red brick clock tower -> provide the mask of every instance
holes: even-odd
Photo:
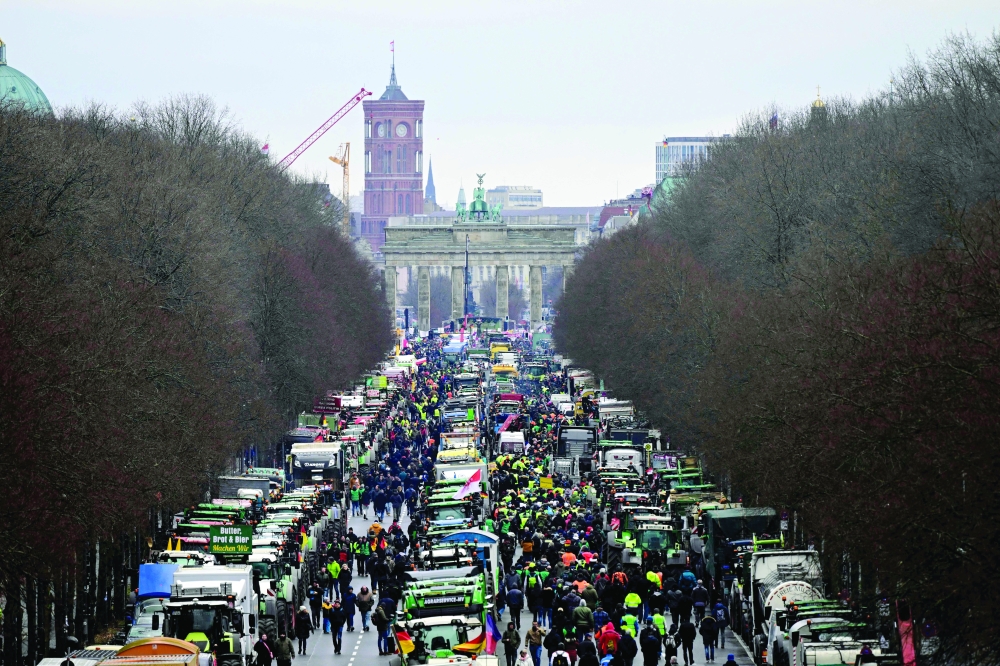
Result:
[[[384,242],[384,229],[389,216],[423,214],[423,118],[424,100],[408,100],[398,84],[393,64],[389,85],[379,99],[363,101],[365,129],[365,177],[364,212],[361,218],[361,234],[370,244],[377,253]]]

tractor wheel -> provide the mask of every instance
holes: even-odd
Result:
[[[276,600],[277,627],[279,634],[283,634],[289,637],[292,633],[292,626],[289,615],[287,602],[283,599]]]
[[[277,618],[274,616],[260,616],[258,624],[258,634],[265,634],[270,638],[276,640],[279,631]]]
[[[220,655],[217,660],[218,666],[243,666],[243,658],[238,654],[230,653],[228,654]]]

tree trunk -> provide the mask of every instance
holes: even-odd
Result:
[[[84,552],[78,552],[74,569],[73,591],[74,619],[74,623],[71,627],[74,636],[82,641],[85,636],[84,629],[85,629],[86,605],[85,580],[86,562],[87,560]]]
[[[26,665],[33,666],[37,663],[37,632],[36,628],[37,622],[37,588],[35,580],[30,577],[26,577],[24,586],[25,604],[25,609],[27,617],[27,648]]]
[[[102,631],[109,625],[109,602],[108,585],[110,557],[110,550],[108,541],[102,541],[97,543],[97,560],[98,564],[96,569],[97,579],[96,601],[97,615],[95,624],[97,630]]]
[[[96,605],[97,583],[96,585],[98,560],[97,546],[96,542],[89,545],[85,579],[86,610],[85,611],[86,633],[86,641],[92,644],[96,636]]]
[[[49,657],[52,631],[53,591],[49,580],[44,578],[39,580],[38,589],[38,603],[39,609],[38,632],[39,658]]]
[[[55,654],[60,656],[65,654],[65,629],[67,617],[67,592],[69,576],[68,575],[69,567],[63,567],[57,573],[55,580],[54,616]]]
[[[6,604],[4,610],[3,634],[4,638],[4,666],[22,666],[22,650],[21,646],[22,626],[21,585],[20,577],[6,580],[4,590],[6,597]]]

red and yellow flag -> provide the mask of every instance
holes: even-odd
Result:
[[[406,630],[396,630],[396,637],[400,650],[403,654],[407,654],[411,652],[415,649],[414,643]]]
[[[470,641],[454,646],[451,648],[453,652],[461,652],[473,654],[479,654],[484,650],[486,643],[486,634],[485,629],[478,637]]]

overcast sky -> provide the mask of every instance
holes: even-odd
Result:
[[[34,78],[56,108],[96,101],[124,108],[138,100],[155,101],[175,93],[202,93],[229,109],[246,130],[269,142],[273,158],[281,159],[363,86],[380,96],[390,78],[389,40],[395,40],[397,77],[408,98],[425,100],[425,156],[432,158],[439,203],[453,208],[460,181],[469,187],[478,171],[487,173],[486,184],[533,185],[543,190],[546,205],[597,205],[655,180],[655,143],[666,136],[730,133],[742,114],[769,106],[804,106],[812,101],[820,84],[823,96],[861,97],[882,87],[911,51],[921,56],[951,32],[967,31],[982,39],[1000,24],[999,1],[892,1],[578,2],[381,1],[285,0],[0,0],[0,37],[8,44],[8,63]],[[339,195],[340,171],[326,159],[348,140],[355,152],[352,194],[362,190],[362,112],[357,108],[301,158],[292,169],[330,181]]]

